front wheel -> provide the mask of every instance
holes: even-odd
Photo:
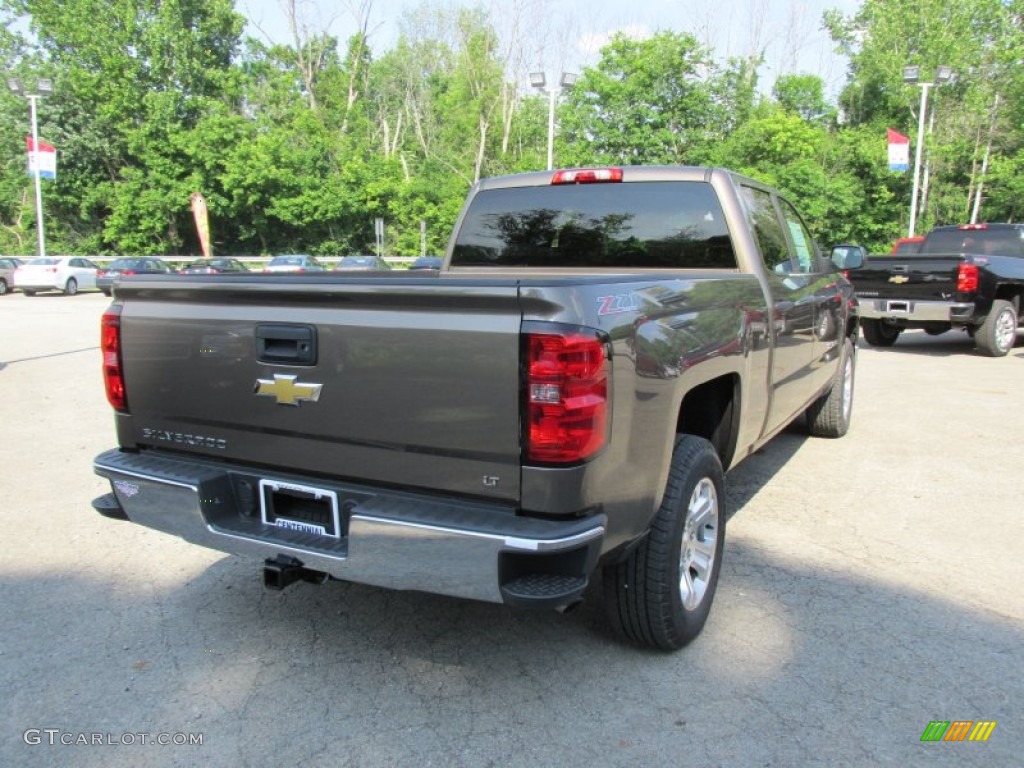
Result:
[[[843,342],[839,365],[831,386],[827,392],[812,403],[807,409],[806,414],[808,431],[812,436],[835,438],[844,436],[848,431],[851,420],[854,386],[856,356],[852,341],[847,337]]]
[[[1016,342],[1017,312],[1013,303],[1003,300],[995,300],[990,311],[982,324],[975,333],[974,340],[979,351],[988,356],[999,357],[1007,355]]]
[[[676,439],[668,481],[663,500],[646,537],[623,562],[606,567],[603,572],[604,598],[609,621],[617,633],[636,643],[663,650],[678,650],[699,635],[708,617],[719,577],[724,546],[726,515],[723,471],[719,457],[709,441],[690,435],[678,435]]]
[[[893,346],[899,337],[901,329],[880,319],[872,319],[868,318],[861,321],[861,325],[865,339],[871,346],[882,347],[889,347]]]
[[[78,284],[75,278],[69,278],[67,281],[63,290],[64,294],[70,296],[76,295],[78,291]]]

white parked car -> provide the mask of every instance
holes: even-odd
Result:
[[[97,265],[85,257],[65,257],[50,257],[34,258],[19,266],[14,273],[14,286],[27,296],[31,296],[40,291],[61,291],[66,295],[74,295],[81,289],[96,289]]]

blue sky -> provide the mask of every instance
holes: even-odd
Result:
[[[522,62],[524,81],[526,71],[544,69],[551,75],[561,70],[576,71],[595,63],[600,46],[617,30],[639,38],[664,29],[690,33],[713,49],[717,57],[742,56],[759,49],[765,53],[765,65],[761,71],[763,90],[769,90],[777,74],[815,74],[823,78],[828,94],[835,95],[844,83],[847,61],[833,52],[833,46],[820,24],[823,10],[834,7],[849,15],[860,5],[859,0],[645,0],[630,2],[619,0],[484,0],[480,3],[447,1],[430,4],[446,6],[478,4],[491,9],[499,30],[510,27],[518,16],[529,33],[525,38]],[[377,55],[390,48],[398,36],[404,14],[425,4],[420,0],[295,0],[300,22],[311,31],[328,31],[343,40],[356,30],[355,10],[370,5],[369,22],[371,45]],[[237,10],[250,19],[249,35],[274,42],[291,42],[282,0],[237,0]]]

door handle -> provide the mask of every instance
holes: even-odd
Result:
[[[257,357],[259,362],[294,365],[315,365],[317,361],[317,335],[315,326],[302,325],[266,324],[256,326]]]

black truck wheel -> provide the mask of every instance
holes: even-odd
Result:
[[[1018,318],[1015,306],[1010,302],[1003,300],[995,300],[990,311],[984,321],[975,333],[974,340],[977,347],[983,354],[994,357],[1001,357],[1007,355],[1016,342],[1016,333]]]
[[[719,577],[725,537],[724,473],[717,453],[708,441],[691,435],[679,435],[676,439],[665,495],[645,540],[622,562],[603,569],[604,598],[609,621],[617,633],[636,643],[664,650],[677,650],[696,638],[707,620]]]
[[[889,347],[893,346],[899,337],[901,329],[878,319],[862,319],[861,324],[865,340],[872,346],[881,347]]]
[[[856,356],[852,341],[847,337],[843,342],[840,361],[835,377],[829,390],[810,405],[806,412],[808,432],[813,436],[835,438],[844,436],[848,431],[851,420],[854,386]]]

